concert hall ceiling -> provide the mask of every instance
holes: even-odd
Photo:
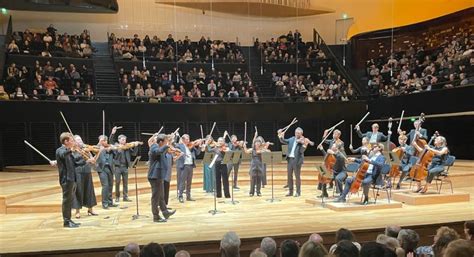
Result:
[[[118,13],[118,5],[117,0],[0,0],[0,7],[12,10],[38,11],[59,12],[66,12],[89,13]]]
[[[334,10],[311,4],[311,0],[301,0],[297,1],[293,0],[192,0],[156,0],[156,3],[160,4],[171,5],[205,11],[213,11],[232,14],[236,15],[279,18],[303,16],[310,16],[335,12]]]

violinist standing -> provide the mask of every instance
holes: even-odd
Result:
[[[153,222],[166,222],[168,218],[176,212],[176,210],[171,211],[168,209],[164,199],[164,184],[163,182],[166,175],[165,165],[166,159],[166,154],[169,148],[169,141],[166,135],[162,134],[152,136],[148,141],[149,149],[149,161],[148,180],[150,184],[152,190],[151,201],[151,207],[153,215]],[[158,214],[160,209],[164,217],[163,218]]]
[[[216,181],[216,194],[217,198],[222,198],[222,186],[223,188],[225,198],[231,198],[229,187],[229,180],[227,166],[226,164],[222,163],[225,152],[228,152],[229,150],[225,143],[224,137],[219,137],[216,146],[212,150],[217,156],[217,158],[214,165],[215,169]]]
[[[414,150],[413,146],[407,145],[407,137],[404,132],[400,133],[398,140],[399,142],[399,147],[393,150],[394,152],[397,151],[403,151],[402,159],[401,157],[400,159],[400,163],[399,167],[400,173],[400,178],[397,184],[396,189],[400,189],[401,185],[401,183],[406,176],[409,172],[412,166],[410,163],[410,159],[413,154],[414,154]]]
[[[113,156],[115,184],[115,201],[118,202],[120,201],[120,185],[123,180],[123,202],[131,202],[128,196],[128,171],[130,167],[132,160],[131,161],[132,156],[136,156],[138,152],[138,145],[142,144],[141,142],[137,142],[127,143],[127,137],[123,134],[118,136],[118,141],[117,148],[113,150]],[[114,127],[111,134],[110,138],[110,142],[114,143],[115,139],[115,135],[118,127]]]
[[[336,160],[332,168],[333,174],[332,180],[335,180],[338,192],[343,192],[343,183],[347,176],[346,165],[345,166],[346,158],[344,153],[340,149],[340,145],[337,143],[333,143],[329,149],[325,151],[322,145],[318,145],[318,149],[322,151],[325,156],[329,154],[334,156]],[[321,197],[328,197],[327,188],[327,184],[323,183],[321,187],[322,193]]]
[[[97,205],[96,197],[94,189],[93,180],[91,172],[92,163],[84,158],[81,154],[77,152],[73,152],[72,156],[74,161],[75,172],[76,178],[76,188],[75,193],[73,199],[72,208],[76,210],[75,218],[81,218],[80,210],[83,206],[88,208],[87,215],[97,216],[98,214],[94,212],[93,207]],[[81,137],[79,135],[75,135],[74,138],[77,147],[84,149],[84,144]]]
[[[196,166],[195,164],[196,156],[201,153],[200,146],[202,140],[198,140],[190,143],[190,138],[188,134],[184,134],[181,138],[182,142],[176,146],[183,154],[177,159],[176,164],[177,169],[179,174],[180,174],[178,184],[178,199],[180,203],[184,203],[183,192],[186,191],[186,201],[195,201],[191,196],[193,174],[193,170]]]
[[[286,196],[288,197],[293,195],[294,188],[293,177],[293,173],[296,181],[296,192],[293,196],[297,197],[301,196],[301,168],[304,161],[304,151],[306,150],[307,142],[305,145],[303,134],[303,129],[299,127],[295,129],[295,136],[285,139],[284,134],[280,129],[278,132],[278,137],[281,143],[288,145],[288,150],[286,159],[288,163],[287,166],[287,183],[289,191]]]
[[[417,186],[416,192],[425,193],[427,192],[428,188],[435,176],[436,176],[445,170],[444,164],[450,151],[449,150],[446,145],[446,141],[445,137],[441,136],[437,136],[434,140],[434,146],[425,145],[425,149],[434,153],[434,155],[431,162],[428,167],[428,174],[426,178],[426,184],[421,188],[421,181],[417,181]],[[424,149],[422,149],[416,144],[412,145],[421,153]]]
[[[114,158],[113,151],[108,142],[108,137],[105,135],[100,135],[99,138],[99,143],[100,153],[97,159],[96,164],[96,169],[98,172],[102,188],[102,205],[103,209],[107,209],[110,207],[117,207],[118,205],[113,203],[112,195],[114,178],[113,179]]]
[[[373,123],[371,127],[372,127],[372,131],[369,131],[365,133],[362,133],[359,126],[355,126],[356,131],[357,135],[361,138],[365,137],[369,138],[369,143],[372,144],[376,144],[382,142],[384,142],[388,140],[388,137],[381,132],[379,132],[379,126],[377,123]]]
[[[368,204],[368,200],[369,200],[368,196],[370,185],[378,182],[378,178],[380,177],[382,168],[385,162],[385,157],[381,153],[384,148],[383,144],[379,143],[374,146],[371,152],[371,157],[363,155],[361,159],[349,158],[347,159],[359,163],[364,162],[368,162],[369,165],[366,173],[361,185],[362,185],[363,189],[364,198],[363,203],[364,205]],[[355,180],[355,176],[347,179],[346,180],[344,189],[340,197],[335,201],[340,202],[345,202],[347,194],[348,194],[352,184]]]
[[[228,172],[229,174],[232,172],[232,168],[234,170],[233,177],[233,188],[236,189],[240,189],[237,185],[239,168],[241,163],[241,157],[240,157],[238,162],[236,163],[231,163],[227,165]],[[228,146],[231,151],[235,151],[242,150],[242,142],[238,142],[238,139],[236,135],[232,135],[231,138],[231,142],[229,142]]]
[[[250,169],[251,182],[249,196],[254,196],[256,190],[257,196],[261,196],[261,186],[262,182],[261,181],[263,176],[264,166],[262,159],[262,152],[270,152],[263,145],[264,142],[257,138],[257,134],[256,132],[253,142],[253,148],[247,149],[244,142],[244,152],[251,154]]]

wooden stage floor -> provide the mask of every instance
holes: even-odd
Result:
[[[240,202],[236,205],[217,203],[217,209],[225,212],[214,216],[207,212],[213,208],[213,195],[202,191],[202,165],[195,169],[193,195],[197,201],[181,204],[177,201],[175,193],[175,177],[173,181],[169,206],[176,209],[177,213],[169,219],[167,223],[153,223],[151,218],[132,220],[132,216],[135,212],[135,189],[133,175],[131,170],[129,187],[133,202],[127,203],[120,202],[120,208],[103,209],[99,207],[94,208],[100,216],[90,217],[84,215],[79,221],[83,225],[77,229],[63,229],[62,224],[60,206],[61,197],[56,170],[46,166],[8,167],[6,172],[0,172],[0,254],[13,253],[61,251],[120,247],[130,242],[145,244],[153,241],[161,243],[185,243],[220,240],[224,233],[231,230],[248,239],[269,236],[300,235],[314,233],[332,232],[342,227],[358,230],[383,228],[388,224],[397,224],[405,226],[459,222],[474,219],[474,161],[458,160],[450,172],[455,192],[470,193],[470,200],[466,202],[420,205],[403,204],[401,208],[369,210],[359,209],[348,212],[338,212],[321,205],[307,203],[307,199],[314,199],[320,192],[316,190],[317,178],[316,166],[322,159],[308,156],[302,170],[303,185],[301,198],[285,197],[286,191],[283,187],[286,181],[286,166],[284,162],[275,165],[275,196],[282,201],[273,203],[266,201],[271,195],[271,184],[262,190],[263,197],[248,197],[248,163],[243,162],[239,175],[241,190],[235,192],[235,199]],[[142,163],[138,170],[139,198],[140,214],[151,216],[149,186],[146,180],[146,168]],[[100,184],[97,176],[94,172],[96,194],[100,200]],[[450,193],[449,186],[444,186],[443,193]],[[272,177],[268,169],[268,180]]]

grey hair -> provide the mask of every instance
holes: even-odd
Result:
[[[241,241],[239,237],[235,232],[231,231],[225,234],[221,240],[220,245],[221,250],[225,251],[225,256],[230,257],[240,257],[240,249]]]
[[[269,237],[266,237],[262,239],[260,249],[263,252],[269,257],[272,257],[276,255],[277,246],[275,241],[274,239]]]
[[[131,254],[125,251],[121,251],[119,252],[114,256],[117,257],[131,257]]]
[[[446,138],[443,136],[438,136],[438,137],[441,141],[442,142],[442,146],[446,146]]]
[[[295,132],[299,132],[303,133],[303,129],[301,127],[297,127],[295,130]]]
[[[127,139],[128,138],[124,135],[122,134],[118,136],[118,138],[119,140],[123,138]]]
[[[108,137],[105,135],[101,135],[98,137],[99,141],[102,140],[108,140]]]
[[[124,248],[124,252],[125,251],[136,256],[138,256],[140,252],[140,248],[138,244],[136,243],[131,243],[127,244]]]
[[[181,250],[175,254],[175,257],[189,257],[191,256],[190,253],[184,250]]]
[[[399,233],[397,238],[400,243],[401,246],[406,252],[415,250],[420,239],[418,234],[416,231],[409,229],[400,229]]]

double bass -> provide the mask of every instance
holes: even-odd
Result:
[[[427,149],[425,149],[425,145],[430,145],[434,139],[435,138],[439,135],[437,131],[433,134],[433,135],[428,143],[427,144],[425,139],[421,139],[418,143],[421,143],[426,142],[422,145],[423,151],[419,154],[419,158],[414,166],[410,169],[409,176],[411,178],[417,181],[420,181],[426,178],[428,174],[428,167],[432,160],[435,154],[431,151]],[[415,142],[412,143],[415,144]]]

